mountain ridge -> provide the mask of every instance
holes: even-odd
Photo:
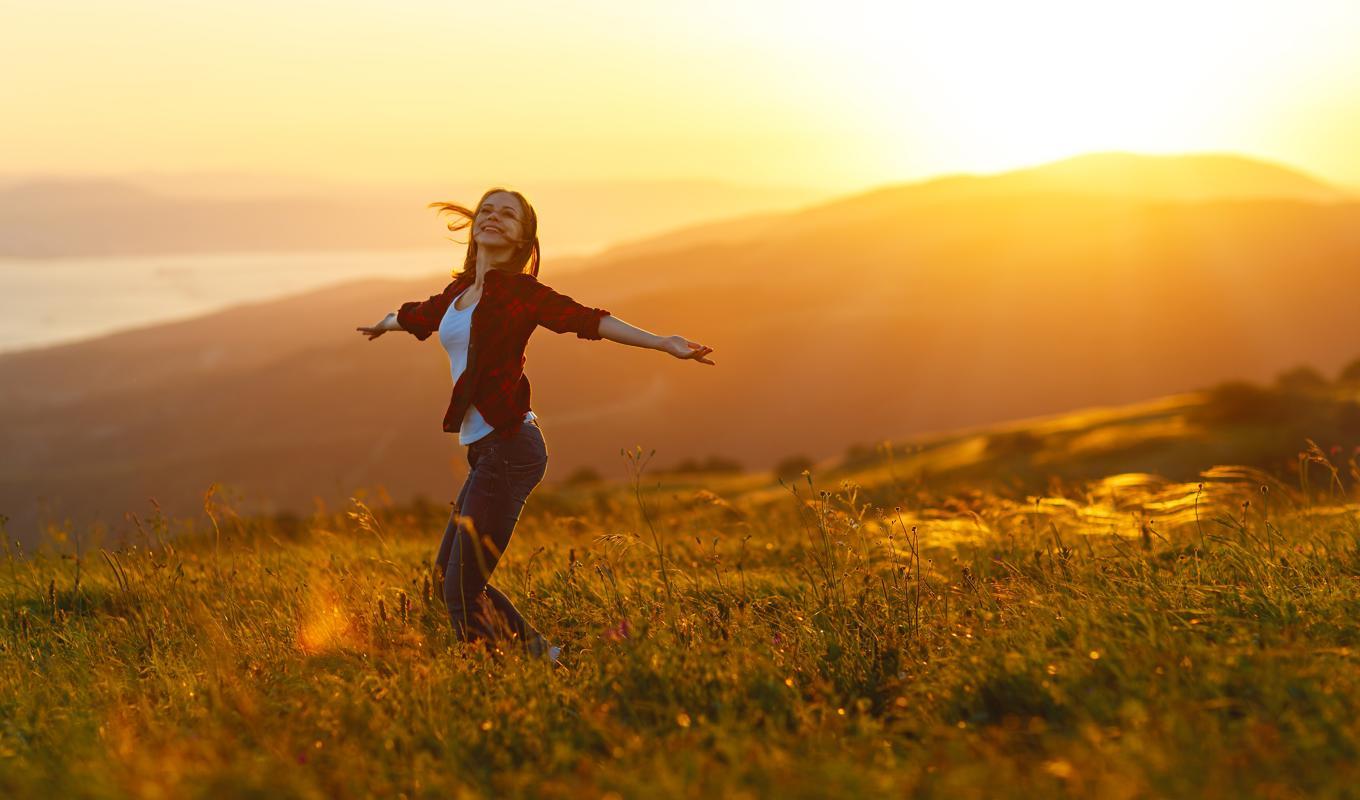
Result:
[[[1136,202],[1158,199],[1166,201],[1203,202],[1215,200],[1283,198],[1312,202],[1357,202],[1360,196],[1343,190],[1291,166],[1235,154],[1202,154],[1150,155],[1116,151],[1082,154],[1033,166],[990,173],[949,173],[917,181],[895,182],[804,206],[789,212],[745,215],[740,218],[697,224],[655,236],[621,242],[598,253],[600,259],[627,257],[658,248],[698,242],[736,242],[754,235],[765,235],[796,224],[800,218],[855,211],[877,203],[971,202],[985,195],[1036,194],[1067,194],[1084,197],[1094,194]],[[1213,173],[1231,167],[1246,172],[1235,180],[1236,186],[1250,185],[1251,191],[1199,192],[1192,196],[1174,193],[1165,183],[1155,191],[1129,186],[1082,190],[1069,184],[1075,177],[1069,173],[1095,167],[1133,177],[1151,165],[1168,171],[1192,166]],[[1016,186],[1037,176],[1057,176],[1048,187]]]
[[[1302,362],[1333,371],[1360,353],[1360,332],[1318,323],[1348,317],[1360,277],[1360,204],[1267,199],[1202,202],[1084,201],[1042,194],[957,203],[861,202],[857,210],[789,221],[746,240],[701,243],[676,251],[665,238],[629,255],[590,259],[580,270],[544,277],[555,289],[661,335],[678,333],[714,347],[715,367],[700,367],[651,351],[541,334],[531,341],[526,369],[550,443],[549,481],[588,466],[607,476],[620,475],[619,451],[644,442],[671,459],[720,455],[759,468],[797,451],[819,458],[857,440],[891,438],[1182,392],[1230,378],[1262,380]],[[446,354],[395,332],[371,343],[353,332],[403,302],[442,290],[447,272],[423,280],[354,283],[229,309],[209,317],[44,350],[0,355],[0,445],[11,458],[0,476],[0,510],[21,525],[36,525],[35,497],[60,497],[71,513],[115,516],[155,495],[168,507],[191,507],[210,481],[236,484],[253,496],[296,506],[319,496],[343,502],[343,486],[383,482],[404,494],[451,495],[465,469],[455,442],[438,428],[449,392]],[[194,453],[176,468],[164,459],[188,443]],[[81,483],[71,472],[76,465],[98,481]]]

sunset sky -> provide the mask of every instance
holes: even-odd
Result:
[[[828,3],[787,0],[641,2],[451,1],[286,3],[245,0],[218,4],[123,0],[116,2],[2,3],[0,175],[72,175],[226,171],[355,182],[454,180],[706,179],[847,189],[947,172],[1000,170],[1094,150],[1237,152],[1280,161],[1360,187],[1360,3],[1350,0],[1115,2],[1040,0],[1013,2]]]

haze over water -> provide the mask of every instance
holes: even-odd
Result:
[[[449,273],[459,252],[447,245],[433,248],[380,251],[253,252],[102,257],[0,258],[0,296],[24,298],[23,302],[6,304],[6,313],[0,316],[0,352],[75,341],[125,329],[193,317],[240,303],[267,300],[360,278],[415,278]]]

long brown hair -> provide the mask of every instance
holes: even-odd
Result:
[[[450,213],[456,217],[447,224],[448,229],[455,232],[470,227],[475,220],[476,212],[492,193],[502,192],[513,195],[519,202],[523,210],[521,225],[523,238],[518,240],[507,266],[495,268],[538,276],[541,257],[537,231],[537,216],[532,206],[520,192],[494,186],[485,192],[472,209],[450,202],[432,202],[427,207],[439,209],[439,213]],[[478,246],[474,236],[470,233],[462,269],[451,273],[455,278],[464,273],[475,273]]]

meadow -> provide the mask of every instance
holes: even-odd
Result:
[[[210,490],[199,519],[136,518],[137,540],[116,545],[70,536],[35,553],[10,552],[0,576],[0,795],[11,797],[881,797],[1345,797],[1360,784],[1360,530],[1357,462],[1306,442],[1289,480],[1253,467],[1206,464],[1192,482],[1122,472],[1027,494],[1001,481],[944,486],[899,471],[813,474],[777,482],[768,474],[655,474],[641,448],[627,453],[632,480],[539,486],[494,579],[565,652],[561,669],[510,650],[497,654],[455,643],[429,565],[449,510],[431,501],[399,506],[372,492],[309,516],[242,517]]]

